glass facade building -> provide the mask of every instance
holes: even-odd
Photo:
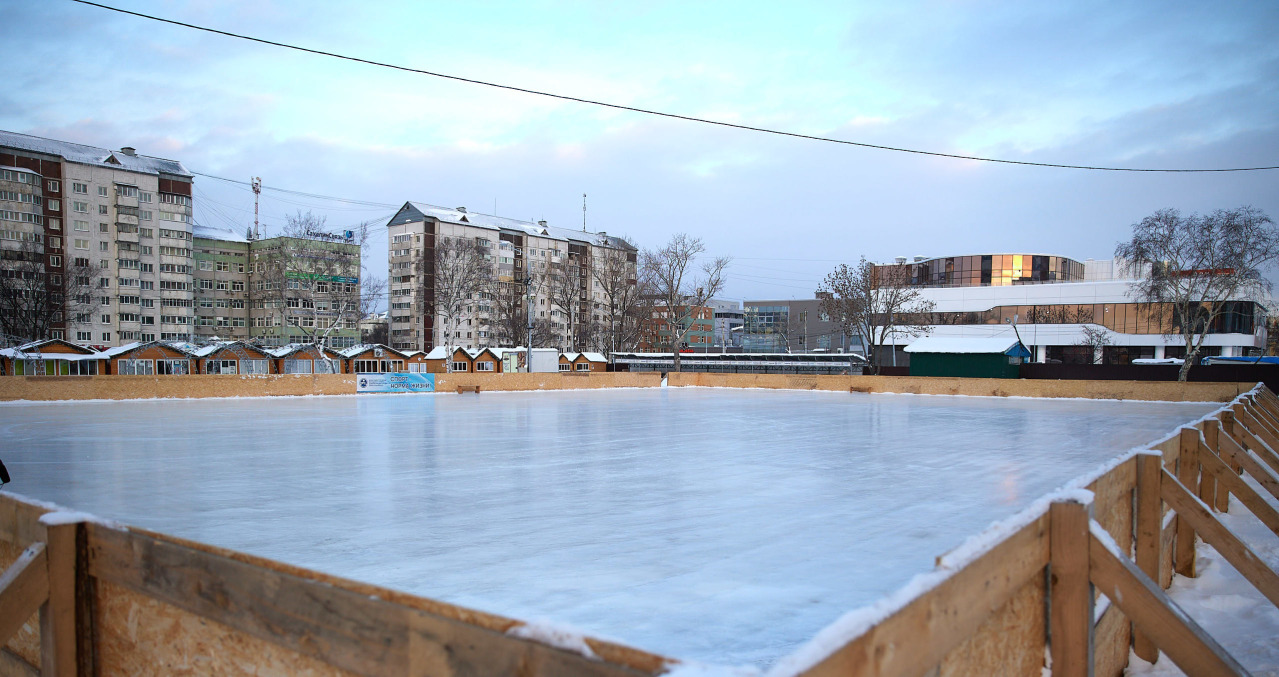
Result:
[[[931,258],[908,263],[887,264],[876,267],[880,269],[901,266],[909,268],[911,285],[935,287],[1000,286],[1084,281],[1084,264],[1065,257],[1049,255],[1021,254],[990,254]]]

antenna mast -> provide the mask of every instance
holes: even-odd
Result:
[[[586,193],[583,193],[583,232],[586,232],[586,215],[587,207],[586,200],[587,196]]]
[[[261,177],[252,177],[251,184],[255,199],[254,220],[254,239],[261,239],[259,221],[259,198],[261,191]]]

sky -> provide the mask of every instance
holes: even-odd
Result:
[[[732,256],[724,298],[742,300],[808,298],[835,265],[869,259],[1010,252],[1108,259],[1135,222],[1161,208],[1200,212],[1251,204],[1279,219],[1279,170],[1217,173],[1135,173],[1034,167],[934,157],[750,132],[560,100],[324,57],[197,31],[62,0],[1,0],[6,87],[0,88],[0,129],[181,160],[195,177],[195,218],[200,224],[244,230],[253,220],[253,194],[243,182],[263,178],[262,220],[270,234],[299,210],[323,215],[334,230],[369,221],[375,234],[365,266],[385,277],[386,221],[407,200],[577,228],[586,228],[630,237],[640,248],[656,248],[681,231],[704,240],[707,256]],[[106,0],[104,4],[221,30],[423,70],[689,116],[863,143],[1019,161],[1135,168],[1227,168],[1279,166],[1279,2],[999,3],[960,0],[888,3],[828,2],[578,2],[368,3],[261,0]]]

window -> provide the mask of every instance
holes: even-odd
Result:
[[[99,186],[97,189],[98,196],[103,197],[108,197],[108,188],[105,186]]]
[[[61,219],[53,217],[51,217],[47,220],[47,224],[50,230],[61,230]]]
[[[80,331],[76,332],[77,342],[90,342],[92,339],[92,333],[87,331]]]
[[[109,243],[105,241],[99,242],[99,251],[104,252],[109,252]]]
[[[204,290],[211,290],[213,287],[213,280],[205,279],[199,279],[199,289]]]
[[[89,249],[89,240],[85,239],[74,239],[74,247],[77,249],[81,249],[85,250]]]
[[[136,198],[138,195],[138,187],[130,185],[118,184],[116,186],[116,192],[118,196],[128,198]]]
[[[122,375],[154,375],[154,362],[151,360],[121,359],[117,361],[117,374]]]
[[[189,359],[161,359],[156,361],[156,374],[179,375],[185,375],[190,373],[189,368]],[[153,335],[144,334],[144,341],[149,336]],[[148,340],[155,340],[153,337]]]
[[[60,267],[62,264],[60,256],[50,256],[50,265],[53,267]]]
[[[140,237],[147,238],[154,238],[154,229],[143,227],[139,228]]]
[[[101,335],[101,339],[103,343],[111,343],[111,332],[103,332]]]
[[[306,359],[286,359],[283,363],[285,374],[310,374],[313,370],[312,360]]]
[[[468,372],[468,363],[463,361],[453,361],[453,372]]]
[[[255,359],[253,360],[240,360],[240,366],[244,374],[268,374],[268,360],[264,359]]]
[[[138,214],[139,220],[152,220],[153,213],[148,210],[139,210]]]
[[[378,360],[354,360],[354,371],[357,373],[378,373]]]
[[[206,260],[201,260],[198,264],[199,270],[204,271],[209,271],[213,270],[213,262]]]
[[[111,314],[102,314],[101,317],[101,323],[106,324],[111,324]]]
[[[49,180],[47,183],[47,190],[51,192],[60,192],[60,182],[56,180]]]
[[[73,226],[74,230],[79,231],[88,232],[90,229],[89,222],[82,220],[73,220]]]
[[[153,203],[153,194],[146,192],[140,192],[139,195],[139,201],[142,203]]]
[[[560,371],[571,371],[572,365],[568,363],[560,363],[558,366]]]
[[[73,182],[73,193],[82,194],[87,194],[87,184],[77,182]]]
[[[574,364],[576,371],[590,371],[590,364],[585,362],[581,363]]]
[[[494,372],[494,362],[490,361],[481,361],[475,363],[475,372]]]
[[[140,288],[143,290],[154,290],[156,284],[152,281],[140,281]],[[179,283],[182,285],[181,289],[185,289],[186,287],[185,283]],[[162,289],[164,284],[162,281]]]
[[[231,291],[236,292],[243,292],[245,288],[244,282],[240,281],[235,281],[231,283]]]
[[[109,232],[109,224],[102,221],[99,225],[99,232],[105,233]]]
[[[98,215],[109,215],[108,205],[98,205]]]
[[[73,201],[73,211],[79,213],[88,213],[89,210],[87,202],[77,201]]]
[[[238,374],[238,365],[237,360],[215,360],[211,359],[205,361],[205,374]]]

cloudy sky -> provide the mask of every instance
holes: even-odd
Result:
[[[583,193],[587,194],[587,225],[653,248],[681,230],[703,238],[710,254],[734,256],[728,299],[805,298],[836,263],[898,256],[1002,252],[1055,253],[1077,258],[1108,258],[1134,222],[1162,207],[1201,211],[1252,204],[1279,218],[1279,170],[1204,174],[1101,172],[994,164],[907,154],[760,134],[561,101],[316,56],[187,29],[61,0],[1,0],[6,87],[0,88],[0,129],[179,159],[192,171],[348,201],[266,190],[261,208],[269,231],[298,209],[322,213],[335,228],[369,220],[380,227],[406,199],[581,228]],[[1010,160],[1139,168],[1223,168],[1279,165],[1279,2],[1182,3],[1152,2],[997,3],[956,0],[918,3],[582,2],[369,3],[259,0],[106,0],[106,4],[212,28],[420,69],[638,107],[844,140]],[[203,224],[241,229],[252,220],[252,195],[244,185],[198,176],[195,217]],[[385,230],[380,228],[368,262],[385,275]]]

